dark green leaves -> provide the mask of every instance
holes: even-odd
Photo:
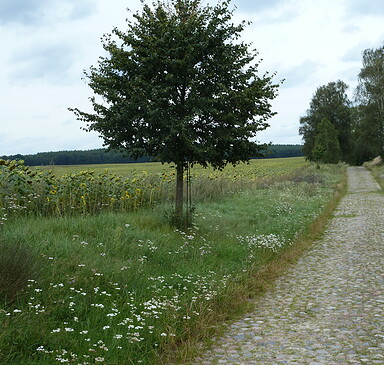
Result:
[[[239,42],[245,23],[235,25],[231,23],[232,13],[226,0],[214,6],[203,6],[200,0],[172,0],[168,2],[156,1],[152,6],[144,5],[141,12],[136,13],[125,32],[114,29],[112,35],[103,36],[103,46],[110,56],[99,59],[97,67],[92,67],[86,75],[89,85],[96,95],[101,96],[102,102],[91,99],[95,114],[86,113],[72,108],[79,119],[87,123],[88,129],[99,132],[108,148],[125,150],[131,156],[137,158],[143,155],[157,156],[161,161],[183,164],[187,161],[221,168],[227,163],[245,161],[259,153],[259,147],[251,140],[257,132],[268,127],[267,120],[274,115],[269,101],[276,97],[278,85],[274,85],[271,76],[260,77],[257,72],[256,51],[250,51],[247,44]]]

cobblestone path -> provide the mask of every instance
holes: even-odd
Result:
[[[255,311],[230,326],[222,338],[215,340],[215,345],[199,358],[194,360],[193,364],[308,364],[312,365],[353,364],[384,364],[384,194],[379,193],[379,187],[367,169],[351,166],[348,170],[348,193],[341,202],[327,228],[323,239],[315,243],[307,253],[282,277],[277,281],[274,289],[259,297],[255,304]]]

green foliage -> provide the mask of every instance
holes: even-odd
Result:
[[[314,146],[312,152],[312,159],[318,163],[330,163],[334,164],[339,162],[341,154],[340,148],[339,141],[337,137],[337,132],[335,128],[330,121],[324,118],[319,124],[317,130],[315,137],[315,141]]]
[[[155,364],[161,354],[194,337],[206,336],[217,320],[228,314],[228,310],[239,304],[232,299],[241,286],[244,290],[255,273],[263,264],[279,257],[323,210],[340,178],[340,167],[328,166],[318,172],[311,166],[284,179],[278,176],[260,189],[245,190],[215,202],[200,204],[194,228],[184,231],[176,230],[164,224],[161,212],[164,207],[127,213],[104,213],[98,215],[54,218],[32,217],[14,220],[4,227],[3,235],[6,242],[24,242],[39,253],[45,261],[44,275],[40,278],[30,277],[24,298],[12,304],[3,305],[0,309],[0,357],[3,364],[51,364],[58,362],[121,364],[134,363]]]
[[[41,152],[36,154],[28,155],[20,155],[0,156],[3,160],[23,160],[27,166],[49,166],[53,168],[58,165],[73,165],[96,164],[107,164],[142,163],[152,161],[153,159],[149,157],[143,157],[137,161],[124,155],[123,153],[114,151],[108,151],[105,149],[93,149],[95,150],[77,151]],[[265,153],[267,158],[279,158],[303,156],[301,145],[272,145],[274,144],[268,146],[267,150],[261,152]]]
[[[313,151],[318,151],[319,148],[314,149],[315,145],[315,140],[318,130],[320,122],[325,118],[334,126],[339,143],[341,154],[341,160],[348,162],[351,158],[351,129],[352,125],[351,112],[351,104],[346,93],[348,86],[342,81],[338,80],[337,82],[331,82],[324,86],[318,88],[311,101],[310,106],[306,116],[300,118],[300,125],[299,133],[303,136],[304,142],[303,150],[304,154],[310,161],[314,161]]]
[[[384,46],[374,49],[366,49],[363,53],[363,65],[359,74],[359,83],[357,88],[356,99],[359,104],[354,111],[354,117],[355,162],[360,164],[382,154],[383,156],[384,148]]]
[[[212,164],[220,168],[227,162],[234,163],[246,160],[257,153],[258,149],[255,143],[248,140],[258,131],[267,128],[266,120],[274,114],[270,110],[269,99],[275,98],[277,85],[272,85],[270,76],[257,77],[257,65],[250,65],[257,53],[250,53],[246,44],[235,42],[246,24],[236,26],[230,23],[231,15],[227,2],[223,2],[213,8],[200,6],[200,1],[174,0],[168,5],[161,2],[155,3],[153,10],[145,4],[142,14],[135,13],[135,22],[129,22],[126,34],[114,28],[113,33],[118,38],[119,43],[112,39],[112,35],[105,35],[103,44],[110,57],[100,59],[98,67],[94,67],[86,74],[90,87],[108,103],[104,106],[92,99],[95,114],[90,114],[74,109],[77,116],[88,124],[88,129],[99,132],[108,146],[114,149],[122,149],[135,158],[145,155],[157,156],[162,162]]]
[[[296,157],[303,156],[302,145],[275,145],[271,144],[266,152],[267,159],[268,158],[277,158]]]
[[[70,151],[40,152],[36,154],[22,155],[21,154],[8,156],[1,156],[2,159],[7,160],[24,160],[26,165],[31,166],[40,166],[69,165],[92,164],[141,163],[151,161],[151,158],[145,157],[135,160],[126,156],[122,153],[112,151],[108,151],[105,149],[92,149],[94,150],[79,151],[81,150]]]
[[[131,157],[153,156],[162,162],[175,163],[177,168],[176,199],[176,213],[181,217],[183,206],[183,173],[188,164],[210,165],[221,169],[228,163],[235,164],[260,154],[261,146],[250,139],[259,131],[268,127],[267,120],[275,114],[271,111],[270,101],[276,97],[278,85],[273,85],[271,75],[258,76],[258,64],[255,60],[257,53],[248,49],[249,45],[238,41],[246,23],[235,25],[231,22],[232,12],[228,9],[229,1],[223,1],[214,7],[202,5],[201,0],[172,0],[168,2],[158,0],[152,7],[144,4],[142,12],[134,13],[134,21],[129,21],[126,32],[115,29],[103,38],[103,46],[109,57],[101,57],[97,67],[92,67],[86,75],[89,85],[96,95],[101,96],[103,103],[91,97],[95,114],[83,112],[78,109],[72,109],[79,120],[86,122],[88,131],[96,131],[103,137],[105,145],[112,149],[125,151]]]

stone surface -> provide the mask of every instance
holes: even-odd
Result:
[[[384,364],[384,196],[367,169],[351,166],[348,170],[348,194],[344,197],[330,222],[322,239],[316,242],[300,260],[277,281],[273,289],[258,298],[255,303],[255,311],[249,314],[241,320],[231,324],[223,337],[216,340],[216,344],[191,364],[297,364],[321,365],[344,364]]]

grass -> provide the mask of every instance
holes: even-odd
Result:
[[[379,184],[382,190],[383,188],[384,190],[384,165],[379,165],[373,166],[369,164],[365,164],[365,165],[372,173],[374,177]]]
[[[160,204],[149,209],[123,213],[106,212],[96,215],[71,216],[49,218],[36,216],[10,220],[3,226],[2,237],[5,242],[19,242],[31,251],[33,260],[26,260],[33,266],[42,258],[43,271],[29,277],[26,289],[19,292],[15,301],[4,303],[0,310],[0,364],[48,364],[70,362],[81,364],[105,363],[110,364],[148,364],[184,361],[193,354],[197,342],[208,338],[218,330],[219,324],[239,314],[249,306],[249,299],[282,267],[285,255],[293,261],[293,251],[322,227],[314,229],[313,222],[322,218],[342,176],[342,166],[325,166],[317,171],[313,166],[288,175],[272,178],[245,190],[234,192],[221,198],[198,203],[194,228],[185,232],[170,227],[163,216],[168,204]]]

